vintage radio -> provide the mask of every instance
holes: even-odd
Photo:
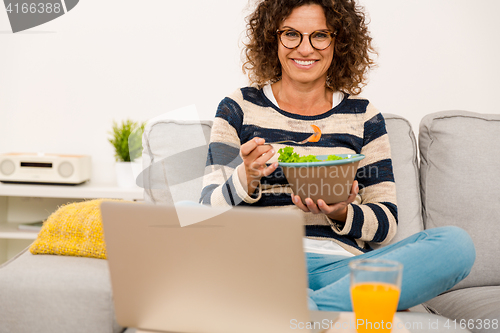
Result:
[[[33,183],[56,184],[80,184],[90,179],[91,173],[91,158],[87,155],[66,155],[54,154],[32,153],[9,153],[5,154],[0,154],[0,181],[12,183]]]

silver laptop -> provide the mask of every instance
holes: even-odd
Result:
[[[336,319],[336,313],[316,312],[311,315],[307,305],[307,280],[304,254],[302,250],[303,222],[300,215],[282,210],[233,208],[225,211],[201,206],[165,206],[112,202],[104,202],[101,207],[117,322],[123,326],[136,328],[142,331],[167,332],[218,333],[311,332],[307,328],[311,319],[315,321],[315,332],[320,332],[325,325],[319,323]],[[200,220],[200,216],[213,216],[197,223],[184,223],[182,228],[179,216],[185,218],[193,215],[193,220]]]

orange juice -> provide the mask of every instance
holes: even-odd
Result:
[[[393,318],[396,311],[399,299],[400,291],[395,285],[384,283],[372,282],[355,284],[351,289],[351,294],[354,312],[356,319],[356,327],[358,333],[371,332],[391,332]]]

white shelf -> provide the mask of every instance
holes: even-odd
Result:
[[[28,241],[37,239],[38,231],[26,230],[20,230],[18,227],[20,223],[27,223],[44,219],[49,216],[51,212],[55,211],[61,203],[81,201],[85,199],[106,199],[143,200],[143,189],[138,187],[130,188],[121,188],[115,185],[103,184],[95,184],[88,182],[78,185],[44,185],[0,183],[0,264],[10,258],[17,253],[21,243],[24,247]]]
[[[41,185],[0,183],[0,196],[36,197],[65,198],[81,199],[84,198],[119,198],[127,200],[143,200],[143,189],[138,187],[132,188],[120,188],[116,186],[93,184],[91,182],[87,182],[79,185]]]
[[[9,224],[4,224],[0,225],[0,239],[26,239],[35,240],[37,237],[38,233],[37,231],[25,230],[19,230],[18,228],[18,224],[13,224],[7,223]]]

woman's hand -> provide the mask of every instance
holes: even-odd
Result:
[[[354,201],[359,191],[358,182],[354,181],[351,188],[351,192],[346,201],[345,201],[331,205],[327,205],[323,199],[319,199],[316,205],[311,198],[306,198],[304,204],[298,195],[292,194],[292,199],[294,204],[298,207],[305,212],[310,212],[314,214],[325,214],[330,218],[338,221],[345,222],[347,217],[347,206]]]
[[[243,164],[244,168],[240,167],[238,176],[243,184],[247,186],[247,192],[250,196],[255,191],[259,184],[262,177],[267,176],[274,172],[278,166],[277,161],[269,166],[266,166],[266,162],[270,160],[274,156],[275,152],[271,145],[265,145],[265,140],[261,138],[256,137],[241,146],[240,151],[240,155],[243,160]]]

